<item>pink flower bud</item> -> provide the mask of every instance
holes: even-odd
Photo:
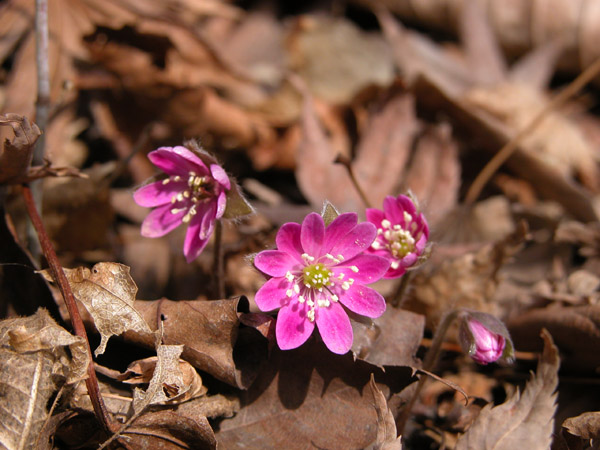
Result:
[[[460,325],[460,342],[463,349],[473,360],[481,364],[486,364],[497,361],[501,358],[507,360],[511,360],[513,356],[513,347],[507,330],[503,323],[495,317],[488,314],[471,312],[464,315]]]

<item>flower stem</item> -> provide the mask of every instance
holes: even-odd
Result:
[[[72,326],[75,334],[85,339],[89,362],[87,372],[88,376],[85,381],[88,392],[94,411],[98,420],[106,432],[109,433],[115,432],[117,428],[108,413],[100,393],[89,343],[83,322],[79,313],[75,299],[67,279],[45,229],[42,221],[38,213],[30,187],[27,185],[23,185],[23,195],[29,216],[38,236],[39,241],[44,255],[49,265],[50,271],[59,288],[64,299],[69,313]]]
[[[351,181],[366,207],[371,208],[372,207],[369,201],[361,187],[355,175],[352,167],[351,162],[348,158],[340,154],[338,154],[334,162],[341,164],[345,167],[348,172]]]
[[[437,328],[430,348],[425,356],[422,367],[424,371],[432,372],[437,362],[445,336],[451,324],[463,311],[462,309],[454,309],[446,314]],[[423,374],[419,379],[417,386],[410,400],[404,408],[397,420],[397,429],[398,435],[402,435],[414,404],[418,398],[425,382],[426,378]]]
[[[213,270],[215,274],[215,298],[220,299],[225,299],[224,268],[224,258],[222,242],[222,221],[217,219],[215,224],[214,239],[213,264]]]
[[[394,307],[400,307],[405,296],[407,290],[410,284],[412,277],[412,272],[408,271],[402,277],[399,284],[397,289],[392,299],[391,304]]]

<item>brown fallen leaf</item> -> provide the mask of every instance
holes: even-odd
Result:
[[[248,387],[256,375],[256,371],[266,352],[266,341],[259,336],[262,342],[256,342],[249,332],[258,333],[252,329],[239,330],[238,309],[247,310],[247,301],[244,297],[232,298],[233,299],[205,301],[201,300],[187,301],[173,301],[165,299],[153,301],[136,301],[135,307],[149,324],[151,329],[157,329],[162,325],[164,327],[163,342],[170,345],[184,345],[182,357],[195,367],[231,385],[244,389]],[[154,336],[129,330],[125,335],[126,340],[143,345],[154,349]]]
[[[109,262],[95,264],[91,269],[83,267],[75,269],[63,269],[74,295],[86,308],[94,320],[95,325],[101,335],[101,341],[95,352],[96,357],[104,352],[108,339],[114,335],[119,335],[128,330],[133,330],[139,333],[151,335],[152,331],[144,320],[141,314],[134,308],[134,304],[137,288],[129,273],[129,267],[121,264]],[[48,270],[39,271],[48,281],[54,281]]]
[[[352,321],[354,336],[352,351],[357,358],[379,367],[388,366],[407,366],[414,367],[420,364],[416,356],[423,337],[425,322],[424,316],[397,308],[388,307],[382,316],[366,323],[359,321]]]
[[[34,316],[5,320],[0,322],[0,408],[0,446],[9,450],[19,450],[27,448],[37,448],[36,443],[40,431],[47,418],[47,406],[51,397],[65,381],[71,383],[81,380],[86,372],[88,360],[86,346],[84,339],[72,335],[58,325],[45,310],[39,309]],[[72,358],[67,355],[66,347],[71,351]]]
[[[570,369],[585,372],[594,372],[600,365],[600,309],[600,305],[566,307],[557,305],[552,307],[538,308],[522,312],[508,319],[507,325],[516,348],[523,351],[540,351],[539,342],[535,340],[535,335],[543,328],[548,330],[553,336],[556,343],[562,354],[562,365]]]
[[[302,449],[314,447],[319,448],[366,448],[376,441],[378,421],[371,390],[368,386],[372,374],[386,398],[404,389],[412,381],[410,368],[386,367],[385,371],[363,361],[355,361],[350,353],[343,355],[332,354],[316,338],[310,338],[308,342],[298,349],[284,351],[274,348],[269,361],[253,385],[241,395],[241,409],[233,418],[222,420],[217,436],[219,445],[229,449]]]
[[[489,405],[484,407],[467,432],[458,439],[455,450],[480,449],[512,450],[516,448],[525,448],[533,450],[545,450],[551,447],[555,411],[556,407],[556,390],[558,383],[558,370],[560,362],[557,347],[553,344],[551,336],[547,331],[543,331],[544,349],[538,365],[536,374],[527,384],[521,395],[518,391],[503,404],[493,407]]]
[[[394,416],[388,406],[387,401],[383,393],[376,384],[372,374],[369,384],[374,400],[374,404],[377,414],[377,433],[375,442],[368,448],[372,450],[402,450],[401,436],[397,436],[397,430]]]
[[[14,132],[14,137],[10,142],[7,138],[3,143],[3,148],[0,154],[0,184],[22,182],[25,178],[33,157],[33,152],[34,146],[41,132],[35,123],[31,123],[27,118],[16,114],[0,115],[0,126],[10,125]]]
[[[149,396],[153,396],[148,404],[170,404],[183,402],[206,393],[206,387],[203,386],[201,378],[195,369],[186,361],[178,359],[183,349],[182,345],[170,346],[160,345],[157,350],[158,356],[135,361],[129,365],[127,369],[119,378],[122,382],[130,384],[149,384],[148,388],[143,395],[139,394],[135,397],[139,402],[134,401],[134,409],[138,409],[141,402],[146,402]],[[155,392],[150,395],[151,387]],[[162,383],[162,395],[160,389],[160,383]]]
[[[600,411],[592,411],[583,413],[576,417],[571,417],[565,420],[562,425],[563,429],[572,435],[581,438],[582,442],[581,443],[583,448],[584,441],[591,441],[591,448],[594,450],[598,448],[600,436]]]

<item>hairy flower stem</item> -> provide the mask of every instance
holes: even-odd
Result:
[[[404,274],[401,279],[397,289],[392,299],[391,304],[392,306],[397,308],[400,307],[404,299],[407,290],[410,285],[410,282],[413,274],[409,271]]]
[[[23,195],[29,216],[38,236],[44,256],[48,262],[51,273],[59,288],[64,299],[69,313],[72,326],[76,335],[85,339],[89,362],[87,372],[88,376],[85,381],[88,392],[94,411],[99,422],[107,433],[113,433],[119,428],[111,419],[107,411],[106,407],[100,394],[98,382],[94,368],[91,350],[83,322],[78,310],[73,293],[48,236],[42,221],[38,213],[30,187],[27,185],[23,185]]]
[[[215,298],[220,299],[225,299],[224,269],[224,255],[222,241],[222,220],[216,220],[215,224],[213,258],[213,269],[215,276]]]
[[[437,328],[431,345],[424,359],[422,369],[428,372],[432,372],[438,360],[444,339],[450,326],[455,319],[460,316],[463,311],[462,309],[455,309],[446,314]],[[425,382],[426,378],[424,375],[421,375],[416,388],[410,400],[404,408],[397,420],[397,429],[398,435],[402,435],[414,404],[418,398]]]
[[[354,173],[354,171],[351,165],[351,161],[346,157],[345,157],[340,154],[338,154],[334,162],[341,164],[345,167],[348,172],[351,181],[366,207],[371,208],[372,207],[369,201],[361,187]]]

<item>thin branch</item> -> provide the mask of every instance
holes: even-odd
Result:
[[[579,92],[579,91],[600,74],[600,58],[598,58],[564,89],[553,98],[546,107],[541,110],[520,132],[506,143],[487,164],[478,175],[470,187],[466,195],[465,202],[468,206],[476,201],[484,187],[496,172],[520,146],[524,139],[540,125],[549,114],[560,107]]]
[[[31,190],[29,186],[23,185],[23,195],[29,216],[38,236],[39,241],[44,255],[48,262],[50,271],[59,288],[64,299],[69,313],[72,326],[76,335],[85,339],[89,361],[87,372],[86,385],[94,411],[99,421],[107,433],[113,433],[118,427],[112,421],[107,411],[106,407],[100,394],[98,382],[94,368],[91,350],[83,322],[67,279],[45,229],[45,228],[36,208]]]
[[[224,256],[222,238],[222,224],[221,220],[217,220],[215,224],[214,237],[213,260],[213,269],[216,281],[215,292],[215,298],[220,299],[226,298],[225,297],[224,268]]]
[[[365,193],[361,187],[356,177],[350,161],[348,158],[340,154],[339,153],[333,163],[338,163],[343,165],[346,169],[353,185],[361,198],[361,199],[367,208],[371,208],[372,207]]]

